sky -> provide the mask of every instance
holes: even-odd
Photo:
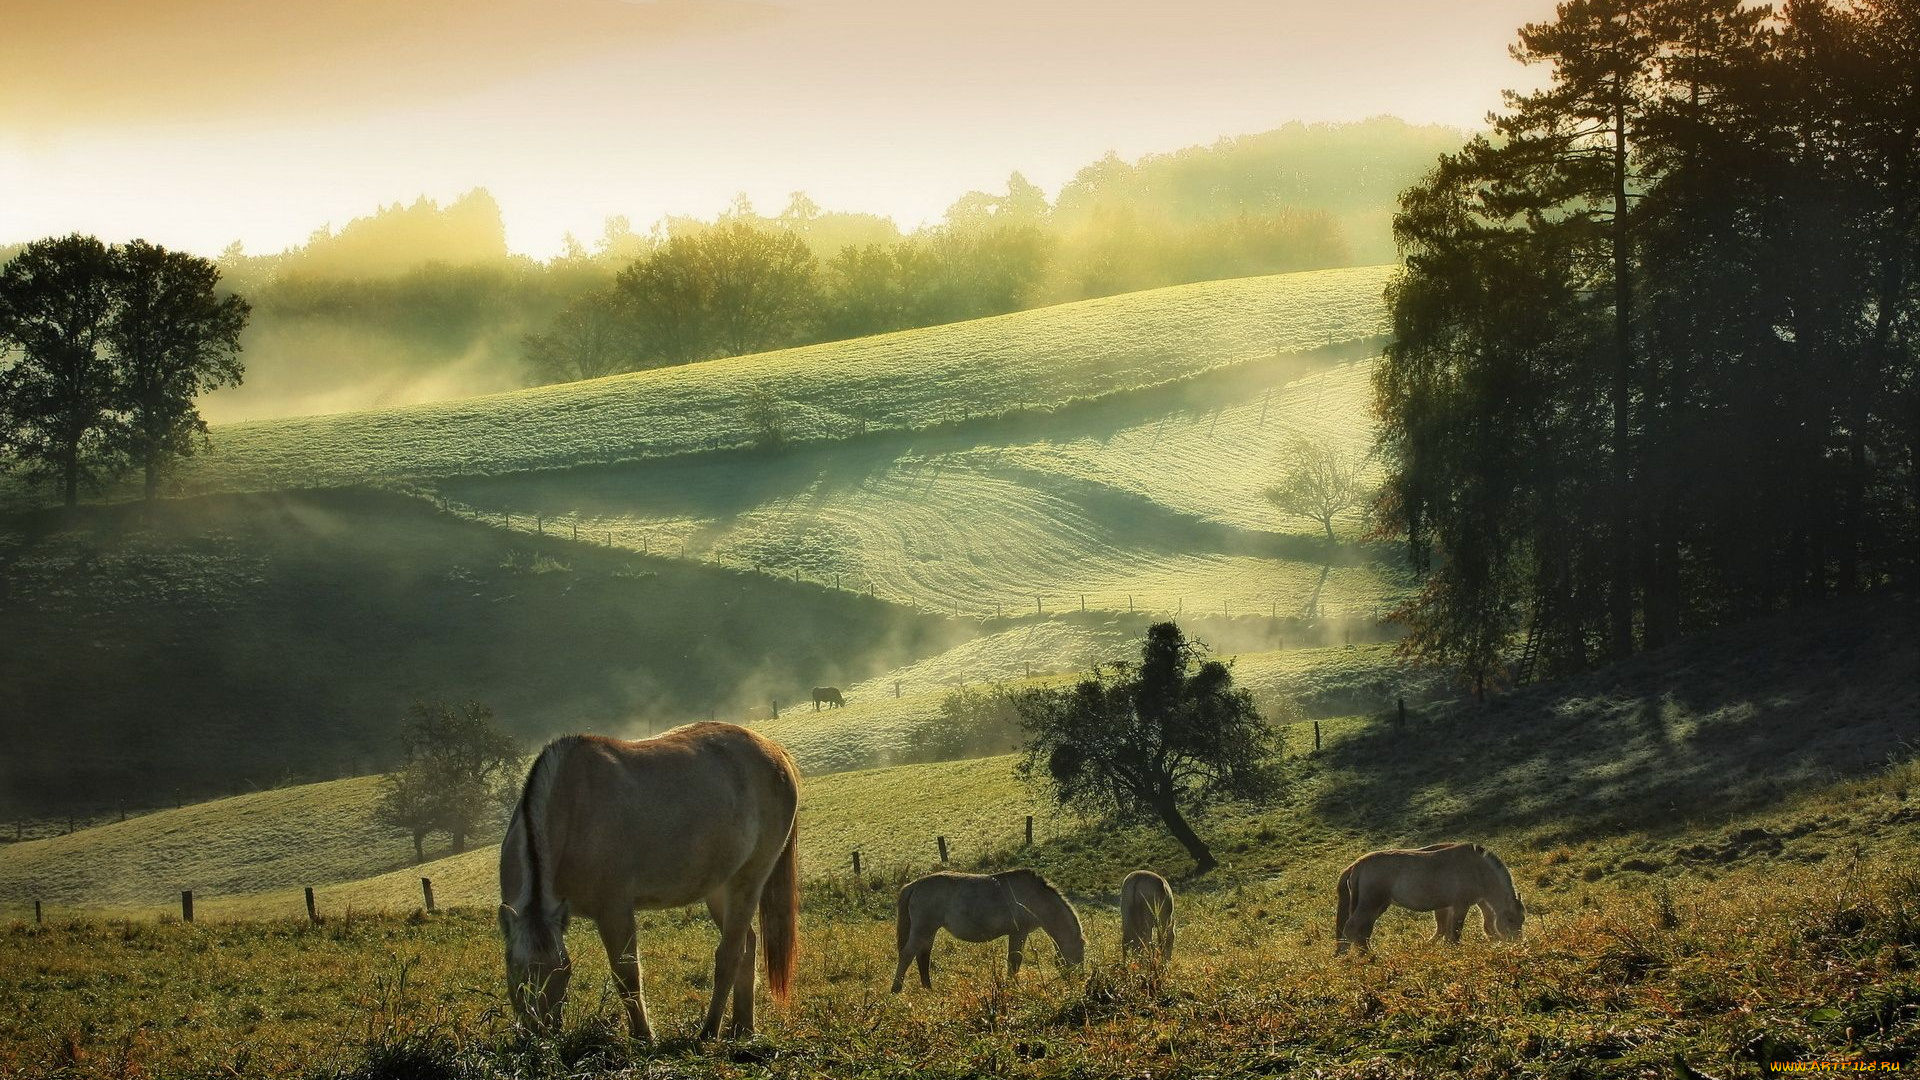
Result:
[[[1382,115],[1472,129],[1500,104],[1500,90],[1536,81],[1506,53],[1519,25],[1552,17],[1552,0],[1186,0],[1179,3],[977,0],[5,0],[7,29],[0,37],[0,243],[82,230],[115,241],[138,237],[211,255],[237,239],[252,253],[274,252],[385,204],[487,188],[502,205],[511,249],[539,257],[555,254],[568,230],[590,242],[613,213],[643,225],[669,213],[711,216],[743,192],[764,212],[776,212],[797,189],[829,209],[886,213],[907,229],[934,219],[966,189],[999,190],[1014,169],[1053,193],[1079,168],[1112,150],[1128,159],[1301,121],[1347,121]]]

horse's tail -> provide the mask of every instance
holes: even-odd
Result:
[[[897,952],[903,954],[907,947],[910,930],[909,898],[914,884],[910,882],[901,888],[896,898],[896,934]]]
[[[1356,903],[1353,867],[1349,866],[1339,876],[1337,887],[1336,939],[1343,949],[1345,945],[1347,925],[1352,914]]]
[[[786,845],[774,866],[760,897],[759,913],[768,987],[774,1001],[783,1006],[789,1002],[797,960],[799,881],[797,858],[798,817],[795,817]]]

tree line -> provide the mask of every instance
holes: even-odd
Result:
[[[1403,612],[1415,655],[1460,665],[1479,686],[1500,679],[1517,630],[1525,628],[1541,672],[1574,670],[1664,644],[1684,632],[1876,587],[1913,584],[1920,569],[1920,369],[1915,337],[1920,301],[1920,7],[1911,0],[1793,0],[1776,9],[1727,0],[1566,0],[1553,21],[1523,28],[1515,55],[1551,70],[1543,90],[1511,95],[1488,133],[1449,155],[1404,196],[1393,227],[1407,267],[1388,294],[1395,338],[1375,376],[1389,474],[1379,519],[1431,577]]]
[[[18,469],[32,482],[55,480],[68,507],[76,504],[81,485],[140,470],[150,500],[170,465],[205,441],[206,426],[194,404],[199,394],[241,381],[240,337],[250,310],[244,298],[218,290],[219,270],[210,260],[139,241],[112,246],[78,234],[29,243],[0,267],[0,468]]]
[[[817,210],[801,193],[777,218],[761,218],[742,202],[711,224],[678,225],[624,266],[610,285],[575,299],[544,329],[523,339],[530,380],[558,382],[1004,314],[1041,304],[1194,281],[1342,265],[1348,257],[1337,228],[1325,214],[1279,209],[1191,223],[1131,208],[1098,212],[1072,227],[1055,225],[1045,194],[1015,172],[1004,194],[973,193],[957,202],[941,225],[888,241],[848,244],[822,258],[815,246]]]

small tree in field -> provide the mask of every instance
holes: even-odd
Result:
[[[785,409],[783,403],[765,388],[754,388],[746,394],[742,407],[742,418],[749,430],[755,445],[763,448],[779,446],[786,440]]]
[[[1186,820],[1219,800],[1270,795],[1278,778],[1267,762],[1276,747],[1274,732],[1260,717],[1247,691],[1235,689],[1226,664],[1200,658],[1204,648],[1186,639],[1177,625],[1169,622],[1150,627],[1139,666],[1117,665],[1112,675],[1098,668],[1073,687],[1030,690],[1019,695],[1017,706],[1027,738],[1017,770],[1024,779],[1049,786],[1060,804],[1119,821],[1159,820],[1195,859],[1197,872],[1205,873],[1218,863]]]
[[[412,834],[417,860],[424,860],[423,839],[432,832],[447,832],[456,853],[463,851],[468,835],[499,816],[513,785],[521,752],[516,741],[498,726],[488,706],[472,701],[456,708],[440,702],[415,702],[401,731],[406,763],[383,778],[374,820],[379,824]]]
[[[1329,545],[1336,540],[1331,524],[1335,517],[1360,505],[1365,497],[1359,461],[1331,447],[1300,439],[1292,442],[1285,457],[1279,482],[1264,489],[1263,496],[1284,513],[1312,518],[1322,524]]]

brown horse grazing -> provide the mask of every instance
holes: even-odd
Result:
[[[817,712],[823,703],[833,707],[843,707],[845,702],[840,690],[835,687],[829,686],[825,687],[813,687],[812,692],[812,699]]]
[[[908,964],[916,961],[923,987],[930,988],[930,957],[935,934],[943,927],[957,939],[983,943],[1000,937],[1009,937],[1009,979],[1018,974],[1025,940],[1035,928],[1046,932],[1067,964],[1079,965],[1084,961],[1085,940],[1077,914],[1067,900],[1037,873],[1025,868],[988,875],[941,872],[919,878],[903,887],[896,900],[898,963],[891,991],[901,993]]]
[[[721,933],[714,960],[713,995],[699,1037],[717,1035],[729,993],[734,997],[730,1035],[743,1036],[753,1032],[755,915],[758,910],[770,992],[777,1003],[787,1002],[795,965],[798,902],[797,823],[798,770],[782,747],[743,728],[721,723],[698,723],[637,743],[581,734],[557,739],[540,752],[531,768],[501,849],[499,925],[504,938],[510,1001],[523,1024],[542,1029],[557,1028],[571,972],[564,936],[571,915],[580,914],[597,924],[635,1039],[651,1039],[636,948],[635,908],[664,909],[704,900]]]
[[[1162,963],[1170,960],[1174,944],[1175,928],[1172,891],[1170,885],[1162,876],[1148,870],[1135,870],[1123,880],[1120,898],[1122,951],[1150,955],[1156,951]]]
[[[1477,905],[1483,914],[1483,927],[1489,938],[1519,940],[1526,911],[1507,867],[1496,855],[1477,844],[1446,843],[1413,850],[1388,850],[1369,853],[1348,866],[1339,876],[1336,924],[1337,956],[1354,944],[1366,951],[1375,921],[1391,905],[1436,914],[1437,927],[1434,939],[1458,943],[1468,909]]]

